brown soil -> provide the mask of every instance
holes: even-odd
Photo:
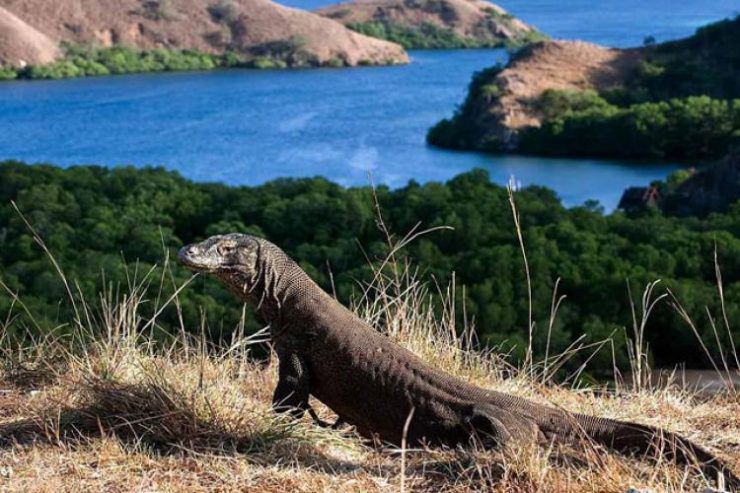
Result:
[[[60,51],[56,42],[23,21],[4,8],[0,7],[0,65],[6,65],[23,66],[27,64],[44,64],[52,61],[59,56]]]
[[[535,30],[532,27],[508,15],[506,11],[498,5],[482,0],[357,0],[330,6],[316,11],[320,14],[329,17],[345,24],[384,21],[410,26],[420,26],[424,24],[431,24],[441,28],[448,29],[463,37],[483,40],[502,41],[513,40],[522,34]]]
[[[547,89],[568,90],[606,89],[620,83],[641,58],[641,51],[637,49],[627,50],[614,49],[580,41],[545,41],[529,46],[516,55],[492,83],[499,87],[501,96],[487,101],[480,101],[476,117],[480,127],[486,129],[487,133],[484,138],[496,137],[510,146],[514,146],[516,132],[522,128],[540,125],[542,116],[533,104]]]
[[[610,48],[580,41],[553,41],[536,44],[522,56],[516,58],[497,78],[497,83],[506,95],[500,99],[505,111],[504,124],[511,128],[520,128],[524,126],[539,125],[539,115],[532,112],[530,102],[540,96],[546,89],[569,90],[604,89],[619,82],[627,71],[633,67],[639,58],[638,52],[634,50],[629,51]]]
[[[348,30],[340,24],[312,13],[285,7],[267,0],[71,0],[0,0],[5,8],[40,32],[55,40],[104,46],[123,44],[143,49],[159,48],[192,49],[210,53],[220,53],[227,50],[237,51],[249,58],[261,54],[272,45],[296,41],[310,58],[319,63],[340,61],[348,65],[363,63],[402,63],[407,61],[407,56],[401,47],[395,44],[363,36]],[[1,44],[0,59],[13,60],[21,58],[11,45]],[[223,15],[214,14],[214,6],[226,6],[220,10]]]

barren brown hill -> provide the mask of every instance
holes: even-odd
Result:
[[[282,6],[267,0],[68,0],[0,0],[2,6],[29,25],[52,39],[87,45],[109,46],[120,44],[142,49],[162,48],[177,49],[191,49],[209,53],[236,52],[248,59],[288,50],[298,51],[308,64],[340,63],[346,65],[396,63],[406,62],[407,58],[402,48],[395,44],[367,37],[351,31],[340,24],[312,13]],[[13,45],[7,44],[10,51],[0,53],[0,58],[8,60],[18,59],[19,55],[12,50]]]
[[[356,0],[351,2],[334,5],[318,10],[320,14],[336,20],[346,25],[352,25],[375,22],[415,28],[430,25],[453,33],[462,38],[498,43],[515,42],[524,35],[535,32],[534,28],[515,18],[498,5],[484,0]]]
[[[507,129],[514,132],[524,127],[540,125],[542,116],[532,102],[538,99],[547,89],[564,90],[603,90],[620,83],[628,71],[634,67],[640,58],[639,50],[623,50],[605,47],[581,41],[548,41],[534,45],[520,53],[496,78],[495,84],[500,92],[500,96],[494,105],[486,109],[485,117],[494,119]]]
[[[438,143],[436,132],[449,132],[448,126],[454,126],[457,137],[441,145],[462,148],[483,148],[492,145],[499,149],[516,149],[518,132],[524,128],[541,126],[543,117],[537,102],[546,90],[604,90],[619,85],[642,57],[642,51],[638,49],[623,50],[605,47],[581,41],[540,41],[526,47],[513,56],[505,68],[494,67],[477,74],[472,83],[467,100],[453,120],[444,120],[429,132],[429,142]]]
[[[4,8],[0,7],[0,65],[22,66],[26,64],[43,64],[50,63],[61,54],[57,43],[20,19]]]

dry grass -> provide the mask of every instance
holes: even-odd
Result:
[[[588,448],[522,450],[506,456],[490,450],[406,450],[403,462],[398,451],[372,448],[347,430],[318,429],[308,421],[292,422],[276,417],[268,408],[276,377],[275,363],[259,364],[249,359],[249,349],[259,338],[238,341],[230,348],[213,348],[184,337],[166,349],[156,347],[140,333],[145,324],[138,315],[143,297],[137,292],[108,304],[105,316],[80,329],[104,334],[80,351],[70,351],[64,341],[49,339],[27,349],[6,349],[3,356],[4,378],[0,383],[0,491],[381,491],[392,490],[421,491],[626,491],[630,486],[660,491],[698,490],[709,485],[696,471],[593,451]],[[633,419],[677,431],[711,448],[740,470],[740,398],[727,394],[701,399],[691,393],[644,388],[638,392],[608,393],[543,384],[536,369],[519,370],[506,364],[498,354],[471,351],[471,333],[455,331],[453,302],[450,296],[438,316],[429,304],[429,294],[407,268],[400,268],[389,277],[379,276],[355,310],[364,318],[383,325],[389,336],[445,369],[477,384],[582,412],[623,419]],[[320,408],[320,413],[328,418],[331,412]]]
[[[701,491],[711,484],[695,467],[677,467],[657,457],[657,462],[623,457],[587,446],[539,448],[500,452],[470,449],[440,450],[375,448],[359,439],[350,429],[332,430],[314,426],[307,417],[299,423],[275,416],[269,406],[277,375],[275,360],[260,364],[249,357],[253,346],[266,343],[264,334],[236,338],[231,347],[216,348],[183,334],[167,348],[154,344],[149,337],[158,320],[141,317],[147,301],[163,299],[157,288],[170,281],[167,261],[158,280],[151,271],[138,280],[134,274],[126,295],[103,294],[97,313],[83,303],[76,307],[75,336],[62,340],[49,337],[30,347],[17,348],[2,340],[0,387],[0,492],[55,491],[145,491],[149,492],[220,491],[379,491],[626,492],[630,487],[653,491]],[[740,395],[732,391],[708,397],[672,387],[655,388],[643,380],[629,389],[621,385],[611,391],[554,385],[552,372],[580,348],[536,362],[529,356],[524,367],[512,367],[500,353],[474,351],[474,332],[467,324],[456,326],[454,285],[436,290],[434,298],[413,270],[395,257],[399,247],[421,234],[413,231],[395,244],[383,226],[389,242],[389,258],[353,307],[358,315],[434,365],[481,386],[587,414],[641,422],[675,431],[715,452],[736,470],[740,472]],[[635,315],[635,338],[631,356],[640,376],[646,370],[642,342],[647,323]],[[642,309],[647,318],[651,296],[645,293]],[[553,319],[562,300],[553,295]],[[318,404],[321,417],[331,419],[331,412]],[[720,375],[729,375],[731,370],[717,362]],[[0,330],[18,320],[8,315]],[[22,302],[15,297],[15,310],[23,310]],[[176,295],[163,303],[177,305]]]

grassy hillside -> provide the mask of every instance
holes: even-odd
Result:
[[[178,305],[178,298],[165,300],[158,295],[159,285],[170,283],[170,265],[130,277],[130,288],[99,293],[105,304],[100,311],[87,311],[85,303],[77,302],[82,317],[66,320],[72,331],[67,337],[50,336],[20,350],[5,337],[0,342],[0,488],[8,492],[149,491],[172,492],[230,491],[453,492],[482,491],[549,491],[623,493],[630,488],[662,492],[703,491],[715,478],[703,478],[696,467],[677,467],[656,452],[655,457],[625,458],[585,443],[508,451],[404,449],[374,447],[360,440],[350,427],[338,430],[320,429],[307,420],[292,422],[275,417],[268,408],[277,373],[274,357],[269,364],[257,364],[249,356],[264,343],[237,335],[223,348],[204,344],[202,337],[183,335],[201,331],[198,326],[183,325],[166,349],[153,342],[150,335],[162,328],[159,320],[150,318],[150,305]],[[401,264],[391,264],[393,275],[377,275],[366,296],[354,308],[368,322],[386,321],[379,326],[388,336],[440,368],[479,385],[570,410],[645,423],[681,433],[722,457],[737,471],[740,466],[737,438],[740,434],[740,398],[736,392],[708,397],[683,390],[619,385],[609,391],[552,385],[554,367],[575,356],[573,351],[549,355],[553,358],[513,368],[505,363],[505,355],[470,350],[471,334],[455,323],[452,298],[443,297],[440,305],[428,305],[429,291]],[[9,317],[0,321],[3,334],[22,321],[11,314],[24,309],[20,299]],[[332,413],[319,404],[316,409],[324,419],[332,419]],[[198,281],[182,286],[185,295]]]
[[[515,57],[509,66],[491,69],[477,74],[472,81],[467,99],[452,119],[442,121],[428,133],[428,142],[443,147],[506,150],[533,154],[611,157],[639,159],[652,158],[704,160],[722,158],[740,139],[740,65],[737,54],[740,43],[740,17],[700,28],[691,38],[657,45],[649,44],[638,50],[600,50],[605,54],[603,62],[579,65],[582,47],[575,44],[558,49],[541,46]],[[534,85],[538,90],[519,95],[513,80],[526,76],[538,67],[547,67],[556,62],[560,68],[549,75],[541,73]],[[573,82],[564,83],[561,73],[574,70]]]
[[[376,200],[389,229],[399,235],[440,226],[453,227],[424,235],[403,252],[423,270],[423,277],[445,285],[456,272],[457,316],[474,320],[480,344],[511,352],[514,362],[524,357],[528,339],[528,288],[506,189],[492,183],[484,171],[472,171],[444,183],[410,184],[398,190],[341,187],[322,179],[277,180],[255,188],[193,183],[162,169],[78,167],[65,170],[56,167],[3,163],[0,172],[0,278],[10,291],[20,294],[37,324],[23,311],[18,313],[28,326],[66,331],[74,312],[64,300],[68,294],[18,213],[9,205],[12,199],[59,260],[78,291],[94,304],[101,286],[129,285],[129,276],[121,264],[143,273],[185,243],[223,232],[252,232],[272,240],[297,259],[315,280],[346,302],[361,291],[362,282],[372,278],[371,268],[387,252],[387,242],[376,221]],[[714,320],[723,320],[714,262],[715,248],[724,279],[725,311],[729,320],[740,320],[740,209],[736,206],[706,219],[664,217],[652,210],[632,217],[619,213],[604,215],[594,203],[566,210],[550,190],[532,186],[516,193],[530,263],[535,326],[548,327],[554,289],[568,297],[550,331],[535,331],[533,343],[537,356],[565,350],[571,343],[593,344],[611,337],[616,353],[605,347],[590,360],[589,373],[595,376],[610,375],[614,364],[627,367],[625,328],[633,327],[630,305],[649,282],[662,279],[657,291],[674,293],[655,308],[646,336],[657,365],[685,362],[690,366],[711,367],[708,357],[696,350],[695,335],[670,302],[677,300],[697,317],[694,323],[716,361],[731,344],[725,329],[714,338],[712,324],[702,315],[707,307]],[[217,283],[200,279],[180,297],[180,308],[190,330],[197,328],[204,313],[209,323],[204,332],[210,341],[229,341],[243,313]],[[154,335],[163,340],[178,332],[180,317],[170,307],[157,317],[163,329]],[[173,284],[187,280],[187,273],[177,268],[173,281],[162,285],[162,298],[172,294]],[[6,294],[0,295],[0,313],[9,309],[14,300]],[[576,370],[586,356],[582,353],[568,363],[567,371]],[[16,341],[28,340],[24,331],[11,331],[6,335]],[[253,318],[248,316],[247,331],[259,328]]]

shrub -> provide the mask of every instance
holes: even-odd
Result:
[[[56,79],[70,77],[165,71],[211,70],[218,67],[235,67],[244,65],[240,56],[232,51],[221,55],[216,55],[198,52],[193,50],[177,50],[157,49],[146,51],[140,51],[121,45],[108,48],[96,49],[68,44],[64,46],[66,54],[65,59],[48,65],[27,67],[19,72],[18,77],[30,79]]]
[[[604,99],[600,97],[596,91],[589,90],[585,91],[568,91],[548,89],[541,95],[536,104],[538,111],[542,114],[545,119],[553,119],[570,112],[576,112],[583,111],[593,108],[603,108],[608,106],[608,102]]]
[[[499,86],[495,83],[487,84],[481,87],[481,95],[485,98],[490,102],[494,99],[499,97],[501,93]]]
[[[208,12],[214,21],[223,24],[231,24],[237,20],[238,14],[236,7],[231,0],[219,0],[218,2],[210,4],[207,9]]]
[[[23,73],[32,79],[56,79],[80,77],[85,73],[71,61],[64,60],[43,66],[31,66],[26,68]]]
[[[318,66],[319,63],[316,57],[303,49],[306,44],[305,38],[298,36],[293,36],[288,39],[264,43],[251,49],[251,51],[255,58],[251,65],[255,66],[254,60],[262,67],[257,68],[295,67]],[[275,66],[268,66],[271,62]]]
[[[328,67],[339,68],[343,67],[346,65],[344,61],[344,60],[335,57],[330,59],[326,61],[324,65]]]
[[[18,71],[15,69],[11,67],[0,67],[0,80],[12,80],[18,78]]]
[[[142,0],[143,14],[146,18],[157,21],[167,20],[173,20],[176,16],[172,3],[172,0]]]
[[[398,43],[407,49],[447,49],[470,48],[499,47],[505,44],[500,40],[490,40],[462,37],[453,31],[439,27],[433,24],[425,23],[420,26],[411,26],[390,21],[372,21],[361,23],[349,23],[346,27],[365,35]]]
[[[249,62],[249,66],[256,69],[270,69],[285,68],[288,66],[282,61],[278,60],[265,56],[258,56],[253,59]]]

